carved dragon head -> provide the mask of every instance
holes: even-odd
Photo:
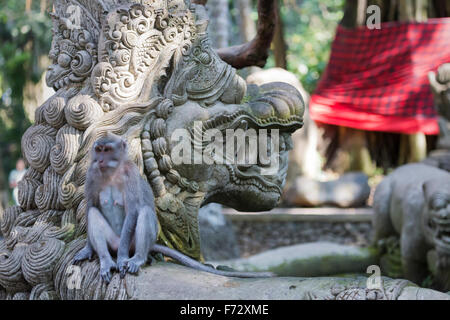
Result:
[[[109,131],[127,140],[131,156],[148,180],[155,194],[157,214],[161,227],[160,242],[201,260],[197,216],[200,205],[214,201],[242,210],[260,210],[273,208],[279,200],[287,169],[287,151],[291,148],[290,133],[301,127],[304,104],[298,91],[288,84],[276,83],[248,87],[231,66],[222,61],[211,47],[207,33],[208,21],[204,7],[181,0],[153,0],[137,1],[115,0],[60,0],[55,2],[54,35],[50,57],[54,61],[47,74],[47,83],[58,91],[36,111],[36,122],[22,137],[22,151],[30,168],[19,186],[19,205],[6,210],[0,224],[5,240],[0,242],[0,286],[12,294],[27,292],[34,298],[52,297],[75,298],[76,293],[67,288],[68,271],[74,254],[83,246],[86,228],[84,185],[90,149],[94,141]],[[186,129],[191,147],[210,152],[206,144],[196,145],[196,136],[214,128],[217,134],[230,129],[254,130],[259,138],[259,129],[268,129],[267,141],[278,140],[279,147],[265,150],[278,161],[277,170],[262,174],[268,164],[260,161],[245,166],[238,163],[178,162],[174,156],[181,142],[174,139],[178,129]],[[90,297],[127,297],[115,276],[107,289],[98,284],[98,266],[96,261],[83,263],[83,292]]]

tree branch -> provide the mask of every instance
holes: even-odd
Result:
[[[192,3],[197,4],[203,5],[205,6],[207,2],[207,0],[193,0]]]
[[[269,54],[269,50],[275,31],[276,22],[279,18],[277,13],[275,0],[258,0],[258,19],[257,34],[253,40],[244,44],[225,48],[218,49],[217,52],[221,58],[223,60],[235,68],[238,69],[251,66],[256,66],[263,67],[267,60]]]

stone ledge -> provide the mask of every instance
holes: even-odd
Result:
[[[354,273],[358,273],[365,274],[368,266],[378,264],[378,254],[375,249],[367,248],[361,248],[354,246],[344,245],[328,242],[312,242],[289,246],[281,247],[263,252],[249,257],[230,260],[218,261],[214,261],[208,262],[214,265],[226,265],[240,271],[270,271],[280,276],[294,277],[315,277]]]
[[[369,207],[363,208],[346,208],[324,207],[322,208],[276,208],[270,211],[258,212],[242,212],[229,208],[223,208],[223,214],[231,221],[252,221],[267,222],[278,221],[288,222],[292,221],[317,222],[371,222],[373,213],[373,209]]]
[[[336,278],[330,277],[315,277],[311,278],[297,277],[282,277],[251,279],[229,278],[195,270],[171,263],[155,262],[153,265],[143,268],[135,282],[135,288],[132,300],[164,300],[168,299],[183,300],[277,300],[281,299],[296,300],[330,300],[339,299],[353,300],[376,299],[384,298],[366,287],[367,277]],[[385,299],[412,300],[427,299],[450,300],[450,295],[429,289],[420,288],[405,280],[396,280],[383,277],[383,285],[388,295]],[[120,277],[116,273],[114,277]]]

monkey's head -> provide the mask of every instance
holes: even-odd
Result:
[[[109,175],[113,173],[119,166],[122,162],[128,158],[127,145],[126,141],[114,134],[109,133],[103,137],[98,139],[93,145],[92,152],[92,161],[91,165],[96,169],[100,171],[104,175]]]

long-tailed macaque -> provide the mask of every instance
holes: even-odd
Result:
[[[87,259],[92,259],[95,251],[100,259],[100,275],[104,281],[111,282],[111,270],[119,270],[121,278],[125,276],[126,272],[137,273],[140,267],[147,262],[148,256],[151,251],[160,253],[174,259],[187,266],[219,275],[241,277],[270,277],[275,275],[269,272],[239,272],[218,270],[200,263],[173,249],[156,244],[159,225],[155,211],[153,192],[148,183],[142,178],[136,165],[128,157],[127,143],[118,136],[109,133],[104,137],[99,139],[94,143],[91,153],[91,163],[86,176],[85,193],[87,204],[86,210],[88,226],[88,238],[85,247],[78,252],[74,258],[74,263]],[[111,253],[117,254],[117,264],[112,258]],[[130,251],[134,254],[131,258]]]

